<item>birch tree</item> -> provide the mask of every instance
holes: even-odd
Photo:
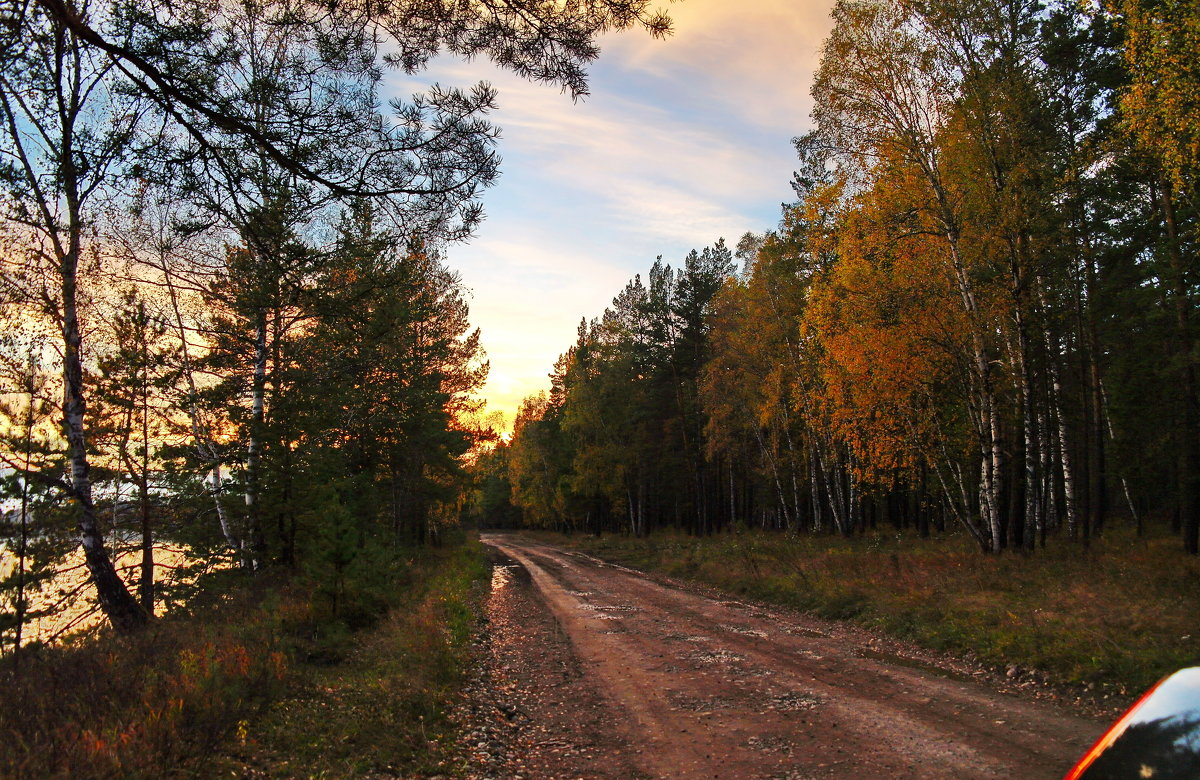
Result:
[[[81,267],[97,247],[89,242],[99,202],[123,163],[140,114],[139,106],[116,89],[113,59],[87,44],[73,26],[39,5],[28,5],[5,31],[0,72],[0,120],[3,124],[3,173],[5,217],[37,237],[30,250],[47,269],[47,281],[39,293],[44,306],[56,322],[60,340],[62,367],[62,423],[69,459],[69,476],[61,484],[78,508],[78,534],[103,612],[118,630],[129,631],[145,623],[148,617],[116,572],[103,538],[93,498],[89,453],[88,388],[85,383],[85,327],[80,309]],[[85,2],[72,8],[71,16],[87,26],[105,23],[104,11]]]
[[[834,11],[835,27],[825,45],[821,68],[814,83],[814,119],[852,178],[869,169],[871,159],[880,154],[896,154],[919,172],[926,194],[919,207],[932,231],[943,238],[946,265],[951,270],[969,329],[972,417],[980,457],[979,508],[992,550],[999,550],[1003,542],[1000,502],[1005,460],[994,357],[997,348],[977,288],[977,280],[963,246],[963,219],[961,202],[947,180],[938,138],[959,80],[921,33],[921,21],[906,6],[886,0],[839,2]]]

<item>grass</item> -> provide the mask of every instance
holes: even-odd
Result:
[[[643,539],[619,536],[553,538],[608,560],[710,585],[731,593],[805,610],[826,618],[851,620],[936,649],[973,654],[985,663],[1040,669],[1062,682],[1091,683],[1120,694],[1137,692],[1182,666],[1200,664],[1200,560],[1184,554],[1176,537],[1136,537],[1128,529],[1114,528],[1088,549],[1059,540],[1033,554],[983,555],[967,540],[954,536],[923,541],[906,535],[878,534],[849,539],[745,532],[698,538],[671,531]]]
[[[255,716],[285,686],[290,664],[280,635],[271,629],[270,611],[277,602],[299,596],[286,582],[258,582],[239,588],[221,602],[185,619],[163,619],[132,636],[103,636],[62,647],[40,648],[24,655],[16,667],[10,657],[1,673],[6,705],[0,709],[0,777],[60,778],[158,777],[211,751],[240,723]]]
[[[320,652],[296,671],[298,676],[286,695],[276,700],[267,712],[240,731],[228,754],[214,761],[210,773],[241,776],[290,777],[344,778],[370,776],[413,777],[452,771],[454,727],[448,719],[450,703],[462,683],[468,664],[469,643],[484,593],[481,586],[489,570],[477,540],[448,550],[424,550],[421,559],[410,560],[412,583],[382,621],[356,641],[344,639],[334,662],[326,662],[327,652]]]
[[[419,549],[399,558],[381,555],[348,576],[334,608],[328,590],[318,578],[277,572],[213,590],[212,604],[160,621],[130,637],[106,635],[68,647],[45,648],[22,657],[20,668],[0,667],[5,703],[0,712],[0,777],[74,778],[207,777],[213,776],[356,777],[374,773],[409,777],[432,771],[441,759],[441,743],[451,731],[446,711],[467,667],[469,639],[480,605],[487,568],[479,541],[466,541],[439,549]]]

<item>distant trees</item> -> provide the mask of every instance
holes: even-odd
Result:
[[[1197,233],[1196,210],[1200,179],[1200,133],[1198,129],[1200,70],[1192,53],[1200,40],[1195,3],[1149,3],[1130,0],[1116,5],[1121,29],[1125,36],[1124,59],[1129,71],[1129,83],[1120,96],[1124,122],[1139,150],[1147,156],[1157,192],[1163,231],[1160,253],[1167,259],[1162,277],[1173,316],[1174,334],[1173,356],[1181,396],[1176,403],[1181,417],[1177,437],[1179,482],[1178,509],[1182,519],[1185,545],[1190,554],[1200,553],[1200,411],[1194,305]]]
[[[639,533],[667,524],[700,533],[736,523],[848,534],[885,523],[929,533],[948,524],[963,528],[984,550],[1033,549],[1055,533],[1084,542],[1102,532],[1115,505],[1141,527],[1146,515],[1166,516],[1195,553],[1198,499],[1195,362],[1195,158],[1190,108],[1194,9],[1132,2],[1105,8],[1014,0],[934,4],[868,0],[839,1],[813,89],[815,130],[796,141],[802,168],[793,181],[798,195],[775,232],[742,240],[743,272],[719,264],[698,308],[681,303],[691,284],[656,264],[644,285],[636,278],[561,360],[564,390],[526,408],[510,446],[509,476],[534,463],[583,496],[603,495],[607,528]],[[514,480],[512,504],[540,524],[570,525],[581,518],[578,502],[551,503]],[[545,446],[542,425],[562,419],[563,443]]]
[[[688,255],[679,271],[659,260],[650,269],[645,283],[639,275],[629,282],[600,320],[581,322],[576,345],[558,360],[550,395],[526,399],[517,418],[512,443],[505,454],[513,504],[521,508],[530,524],[595,531],[618,526],[640,535],[666,523],[691,523],[698,531],[713,528],[723,484],[705,457],[703,430],[707,421],[699,400],[699,369],[707,358],[712,300],[732,269],[732,253],[721,241],[712,247]]]
[[[0,636],[0,652],[6,652],[5,644],[11,643],[12,653],[17,654],[28,641],[26,625],[50,611],[36,598],[53,578],[63,553],[62,536],[53,507],[54,492],[46,483],[29,478],[36,468],[45,466],[56,458],[48,444],[48,428],[55,405],[49,398],[48,373],[40,355],[43,340],[36,337],[16,338],[11,334],[5,338],[10,351],[2,363],[5,397],[0,412],[9,423],[2,444],[11,464],[0,484],[0,496],[9,508],[0,519],[0,540],[8,551],[8,564],[0,574]]]
[[[169,379],[169,357],[174,345],[167,340],[167,328],[160,318],[133,287],[123,294],[114,310],[111,324],[112,350],[98,361],[99,376],[96,395],[99,423],[92,428],[97,432],[97,444],[106,444],[112,473],[111,487],[114,524],[125,500],[123,488],[127,477],[135,488],[141,553],[137,590],[139,603],[148,614],[154,614],[155,605],[154,533],[152,489],[156,480],[153,468],[158,466],[156,450],[165,435],[164,423],[165,405],[161,392]]]

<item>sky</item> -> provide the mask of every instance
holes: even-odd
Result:
[[[809,87],[830,22],[831,0],[687,0],[665,4],[674,20],[674,34],[659,41],[640,30],[608,35],[601,40],[601,57],[589,68],[590,95],[576,102],[556,87],[529,83],[480,61],[436,60],[422,80],[463,87],[485,79],[498,88],[498,109],[491,117],[503,130],[498,148],[503,160],[499,182],[484,194],[486,218],[471,241],[448,248],[447,264],[460,274],[492,369],[482,393],[490,411],[502,411],[509,426],[523,397],[548,388],[553,361],[573,344],[579,319],[600,316],[630,278],[646,271],[658,256],[678,267],[689,250],[707,247],[723,236],[732,247],[746,231],[759,233],[777,226],[781,204],[794,198],[789,182],[796,163],[790,140],[811,127]],[[397,78],[393,85],[397,98],[412,92],[412,82]]]

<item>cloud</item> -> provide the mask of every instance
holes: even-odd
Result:
[[[631,31],[605,37],[601,59],[592,67],[592,94],[577,103],[553,87],[526,82],[487,63],[438,59],[424,81],[463,86],[489,79],[500,91],[495,119],[504,130],[499,147],[505,161],[500,182],[484,197],[488,216],[475,240],[449,249],[449,261],[473,292],[472,321],[480,328],[493,368],[484,396],[511,419],[521,398],[545,387],[555,358],[573,343],[579,318],[598,316],[634,273],[644,272],[658,255],[678,264],[688,250],[710,244],[721,236],[734,243],[743,232],[767,230],[777,222],[779,203],[792,197],[789,183],[794,157],[788,140],[808,127],[808,89],[827,27],[829,2],[803,4],[792,0],[689,0],[669,7],[676,20],[676,35],[662,42]],[[421,80],[393,75],[388,85],[397,96],[422,89]]]
[[[820,47],[831,27],[831,0],[750,0],[735,3],[728,0],[688,0],[666,6],[675,21],[675,33],[665,41],[655,41],[644,35],[624,33],[606,38],[601,63],[617,63],[623,68],[640,70],[676,87],[693,88],[714,96],[739,116],[763,126],[781,128],[796,135],[806,125],[811,104],[808,90],[820,56]]]
[[[547,376],[556,357],[572,345],[581,316],[597,316],[626,281],[625,270],[590,254],[584,246],[556,233],[523,236],[521,220],[508,220],[483,231],[484,236],[469,245],[452,250],[449,260],[454,267],[459,268],[472,292],[471,321],[481,328],[491,370],[483,394],[492,409],[504,411],[510,424],[521,399],[548,386]]]
[[[502,85],[500,119],[505,131],[506,177],[520,176],[523,181],[537,180],[543,188],[569,194],[576,210],[593,210],[597,219],[641,235],[666,239],[670,244],[703,242],[748,229],[756,218],[746,211],[745,203],[764,204],[773,211],[786,190],[791,154],[787,136],[776,136],[770,149],[752,133],[739,134],[700,124],[658,105],[646,103],[631,95],[576,104],[543,87],[518,82]]]

